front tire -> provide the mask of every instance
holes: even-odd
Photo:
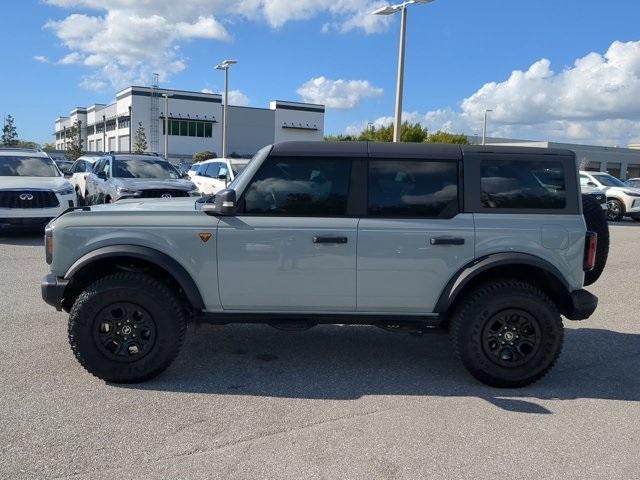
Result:
[[[70,313],[68,333],[71,349],[82,366],[91,374],[106,381],[118,383],[142,382],[158,375],[168,367],[176,357],[183,342],[186,327],[185,310],[176,297],[164,283],[150,276],[139,273],[124,272],[107,276],[90,285],[77,299]]]
[[[506,280],[485,283],[471,291],[454,312],[451,324],[451,336],[456,353],[469,372],[478,380],[490,386],[502,388],[524,387],[537,381],[551,370],[561,352],[563,341],[563,324],[557,308],[545,294],[533,285],[516,280]]]
[[[625,215],[625,211],[623,203],[617,199],[609,199],[607,202],[608,208],[607,213],[607,217],[609,221],[621,221]]]

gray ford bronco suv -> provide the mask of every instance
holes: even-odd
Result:
[[[414,144],[292,142],[268,146],[258,152],[243,172],[213,198],[160,200],[126,200],[113,205],[73,208],[50,223],[45,232],[46,259],[52,271],[41,283],[44,301],[70,314],[68,332],[72,351],[87,371],[110,382],[138,382],[154,377],[167,368],[179,352],[188,322],[235,323],[266,323],[284,330],[302,330],[318,324],[362,324],[415,333],[448,329],[456,353],[474,378],[496,387],[522,387],[542,378],[557,361],[563,342],[562,316],[572,320],[586,319],[596,310],[597,298],[582,287],[597,280],[603,268],[609,241],[606,220],[600,206],[590,197],[581,198],[574,152],[559,150]]]

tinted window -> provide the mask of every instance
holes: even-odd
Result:
[[[563,209],[566,204],[565,171],[561,163],[553,161],[524,161],[502,160],[486,160],[481,162],[481,202],[483,208],[500,209],[504,208],[517,209]]]
[[[213,178],[216,178],[219,174],[221,167],[222,164],[215,162],[217,163],[212,163],[207,165],[206,167],[206,171],[204,173],[205,176]]]
[[[60,173],[54,162],[50,158],[38,157],[14,156],[0,156],[0,176],[20,176],[43,177],[59,177]]]
[[[368,199],[368,215],[373,216],[418,217],[429,217],[452,216],[458,212],[458,184],[457,161],[416,161],[412,160],[394,161],[387,161],[371,160],[369,168]]]
[[[624,182],[613,176],[608,174],[594,174],[594,178],[596,178],[602,185],[610,187],[623,187],[625,186]]]
[[[309,159],[297,158],[276,159],[271,158],[264,163],[256,174],[245,195],[245,212],[253,214],[293,215],[316,216],[340,216],[346,213],[351,170],[351,161],[343,159],[325,159],[317,158]]]

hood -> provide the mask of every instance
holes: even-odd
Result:
[[[95,205],[90,207],[92,212],[114,211],[119,212],[145,211],[164,212],[176,211],[183,212],[187,211],[191,212],[196,211],[196,197],[184,197],[186,198],[164,199],[142,199],[138,200],[134,199],[121,200],[112,204]]]
[[[34,189],[55,190],[59,190],[65,187],[70,187],[71,183],[63,177],[37,177],[15,176],[0,176],[0,190],[5,189]]]
[[[176,189],[188,191],[195,190],[196,186],[191,181],[182,179],[169,179],[165,180],[159,179],[139,179],[117,178],[116,185],[121,186],[128,189],[137,190],[162,189]]]
[[[626,186],[622,187],[616,186],[612,186],[614,187],[605,187],[602,191],[609,192],[607,191],[616,192],[623,192],[627,191],[636,194],[640,195],[640,188],[631,187]]]

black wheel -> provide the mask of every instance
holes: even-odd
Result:
[[[186,319],[184,309],[170,289],[163,283],[145,274],[125,272],[111,275],[97,281],[88,287],[77,299],[70,313],[68,336],[73,353],[84,368],[97,377],[106,381],[121,383],[139,382],[153,378],[166,369],[176,357],[184,339]]]
[[[556,307],[542,291],[530,284],[514,280],[502,280],[484,284],[472,291],[457,308],[451,320],[451,337],[457,354],[469,372],[477,379],[490,386],[505,388],[523,387],[537,381],[552,369],[561,351],[563,340],[563,327],[560,315]]]
[[[598,237],[597,241],[596,262],[594,269],[585,273],[585,278],[584,285],[587,286],[594,284],[600,277],[603,272],[607,262],[609,250],[610,242],[609,228],[606,215],[597,201],[589,195],[583,195],[582,204],[583,202],[583,213],[588,230],[597,233]]]
[[[607,217],[609,221],[618,221],[622,220],[625,214],[624,207],[623,203],[617,199],[608,199],[607,204],[608,206]]]

